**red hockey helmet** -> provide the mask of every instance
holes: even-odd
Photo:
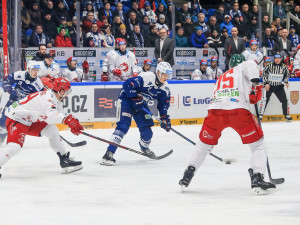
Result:
[[[218,57],[217,56],[213,56],[212,58],[211,56],[211,62],[216,61],[218,61]]]
[[[61,97],[65,97],[66,96],[70,93],[71,93],[71,85],[69,81],[64,78],[60,77],[54,80],[53,87],[53,91],[57,92]],[[60,91],[63,90],[65,94],[62,96],[60,95]]]
[[[287,57],[284,59],[284,64],[287,64],[285,65],[289,64],[290,59],[291,58]]]
[[[120,38],[122,39],[119,41],[119,45],[125,44],[126,45],[127,44],[125,39]]]
[[[146,59],[145,61],[144,59],[144,66],[146,64],[152,66],[152,61],[150,59]]]
[[[201,60],[200,62],[200,66],[203,65],[208,65],[208,61],[206,60]]]
[[[53,82],[50,78],[46,77],[42,77],[41,80],[46,89],[49,89],[47,90],[52,89],[53,89]]]
[[[271,62],[271,58],[266,56],[264,59],[264,62]]]
[[[251,45],[255,45],[253,44],[257,45],[258,45],[258,44],[257,40],[253,39],[254,40],[251,40],[249,44]]]
[[[123,39],[121,38],[116,38],[115,40],[115,44],[118,44],[119,46],[119,42]]]
[[[77,61],[77,59],[73,57],[69,57],[66,62],[68,66],[70,64],[71,62],[72,61]]]
[[[298,52],[298,51],[300,48],[300,44],[298,44],[296,52]]]

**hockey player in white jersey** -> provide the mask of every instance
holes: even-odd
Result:
[[[133,76],[137,76],[136,59],[134,53],[128,50],[126,50],[126,42],[123,38],[123,40],[119,42],[119,50],[116,51],[116,54],[111,55],[109,63],[108,72],[110,82],[111,81],[124,81]]]
[[[293,65],[294,77],[296,78],[300,78],[300,43],[297,47],[297,50],[294,56],[294,61]]]
[[[208,77],[212,77],[212,79],[217,79],[222,75],[222,71],[219,67],[218,69],[218,57],[214,56],[212,57],[211,58],[211,66],[207,68],[207,73]]]
[[[25,140],[26,135],[36,136],[37,137],[44,136],[49,138],[50,146],[57,154],[59,156],[62,173],[68,173],[77,171],[83,168],[80,161],[75,161],[69,157],[70,153],[66,151],[62,141],[60,138],[58,128],[54,125],[60,123],[67,124],[73,134],[78,135],[83,131],[83,127],[80,125],[79,121],[70,114],[66,115],[63,111],[63,106],[62,101],[70,92],[71,85],[65,78],[58,78],[54,80],[53,86],[53,90],[42,91],[33,93],[22,99],[13,103],[6,111],[7,121],[6,126],[8,133],[7,144],[0,152],[0,168],[11,159],[10,158],[20,152]]]
[[[137,72],[138,70],[137,74],[139,74],[143,72],[146,72],[150,70],[152,66],[152,61],[150,59],[146,59],[145,61],[144,59],[143,66],[144,67],[137,67]]]
[[[184,187],[188,186],[195,172],[203,163],[206,157],[218,143],[222,131],[226,128],[231,127],[240,135],[243,144],[249,144],[252,154],[250,163],[251,167],[248,171],[251,179],[251,186],[253,193],[258,194],[269,193],[267,192],[277,187],[273,183],[265,182],[263,175],[266,169],[267,161],[266,147],[264,142],[263,131],[250,111],[250,104],[256,104],[261,98],[263,85],[259,85],[259,69],[257,63],[251,59],[235,66],[220,77],[215,84],[214,89],[214,96],[208,108],[208,115],[205,119],[199,135],[200,139],[196,145],[195,149],[192,153],[183,177],[178,184]]]
[[[207,73],[208,61],[206,60],[201,60],[200,63],[200,70],[198,69],[194,70],[192,74],[191,75],[191,79],[194,80],[212,80],[213,78],[212,76]]]
[[[243,54],[246,60],[254,60],[259,63],[260,63],[262,59],[263,59],[263,55],[262,54],[258,49],[258,44],[257,40],[252,40],[249,42],[250,48],[251,49],[247,49],[241,54]],[[262,68],[263,66],[264,65],[260,64],[260,68],[261,70],[261,66]]]
[[[44,77],[48,76],[49,77],[56,78],[58,77],[60,73],[60,69],[59,65],[55,62],[52,60],[54,59],[52,55],[50,54],[46,54],[44,60],[45,61],[39,61],[40,65],[40,69],[38,73],[38,77]]]
[[[61,76],[62,77],[66,79],[70,82],[77,82],[88,81],[89,79],[89,73],[88,75],[89,69],[89,65],[87,61],[85,60],[82,64],[83,69],[77,67],[77,59],[73,57],[69,57],[67,60],[67,64],[68,68],[62,71]]]

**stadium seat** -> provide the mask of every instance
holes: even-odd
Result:
[[[213,15],[216,10],[216,9],[211,8],[209,9],[208,10],[209,17]]]

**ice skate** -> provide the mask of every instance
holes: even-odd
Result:
[[[69,157],[70,156],[70,152],[65,153],[67,154],[61,155],[58,151],[57,155],[59,156],[60,160],[60,164],[62,169],[62,173],[65,174],[75,172],[81,170],[83,168],[81,164],[83,163],[80,161],[74,161],[74,159]]]
[[[253,169],[250,168],[248,171],[250,175],[251,181],[251,183],[252,193],[256,195],[263,195],[271,193],[276,187],[275,185],[269,182],[265,182],[264,179],[263,175],[259,173],[253,173]]]
[[[284,115],[286,122],[292,122],[292,117],[289,115]]]
[[[101,163],[100,161],[100,165],[113,166],[116,161],[113,157],[113,155],[114,153],[108,150],[107,150],[104,156],[103,157]]]
[[[148,148],[144,150],[143,148],[142,150],[146,155],[147,156],[152,159],[154,159],[156,157],[155,153]]]
[[[182,189],[182,190],[186,187],[188,187],[194,175],[195,170],[196,170],[194,166],[187,166],[189,167],[185,170],[183,178],[179,181],[179,185],[181,185]]]

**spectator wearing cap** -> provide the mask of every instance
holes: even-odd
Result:
[[[123,24],[121,24],[120,27],[120,31],[116,33],[115,38],[115,39],[120,38],[122,38],[127,42],[125,43],[129,43],[129,35],[127,34],[127,30],[125,25]]]
[[[69,31],[70,29],[68,25],[67,24],[66,18],[65,17],[61,17],[60,20],[60,24],[57,28],[57,32],[58,34],[60,33],[60,29],[64,28],[66,32],[66,37],[70,37]]]
[[[165,16],[162,14],[160,14],[159,18],[156,24],[156,25],[158,29],[159,30],[163,28],[167,30],[168,32],[169,30],[169,28],[165,21]]]
[[[189,47],[189,43],[188,39],[184,34],[184,29],[183,27],[179,27],[176,34],[176,47]]]
[[[131,47],[137,47],[141,48],[145,47],[145,39],[140,30],[140,28],[139,24],[135,24],[137,25],[134,25],[134,28],[132,33],[129,37],[129,43]]]
[[[43,26],[41,25],[37,25],[35,29],[35,30],[30,37],[29,42],[29,46],[32,47],[38,47],[42,44],[46,44],[47,47],[50,48],[52,47],[51,39],[43,32]]]
[[[213,30],[217,30],[218,34],[222,33],[221,32],[221,29],[219,23],[218,25],[217,20],[215,16],[211,16],[209,19],[208,23],[207,24],[208,29],[206,33],[208,37],[212,32]]]
[[[42,23],[44,30],[45,34],[49,36],[51,40],[54,40],[58,32],[57,33],[57,28],[56,24],[53,19],[50,12],[46,12],[44,15],[43,21]]]
[[[56,36],[54,46],[57,47],[75,47],[72,45],[71,38],[66,35],[66,29],[62,27],[60,30],[60,33]]]
[[[235,18],[233,17],[238,16],[241,22],[243,22],[242,12],[239,10],[239,3],[237,2],[236,1],[233,5],[233,9],[230,10],[228,14],[229,14],[231,18]]]
[[[162,14],[164,15],[166,19],[166,23],[168,23],[169,25],[170,21],[169,22],[167,14],[167,10],[164,5],[164,4],[159,4],[157,9],[156,9],[155,13],[158,19],[161,14]]]
[[[113,48],[115,45],[115,41],[114,37],[111,32],[110,28],[111,27],[107,25],[105,26],[104,26],[101,33],[99,34],[101,34],[101,38],[103,41],[102,40],[101,45],[102,47]]]
[[[189,8],[187,3],[184,3],[178,13],[178,23],[183,24],[185,22],[185,18],[186,16],[190,16],[191,18],[192,14],[193,14],[191,9]]]
[[[284,49],[290,52],[292,51],[292,43],[288,38],[287,40],[288,34],[288,33],[287,29],[283,29],[282,32],[281,37],[276,40],[275,38],[275,42],[272,50],[273,54],[274,55],[278,53],[281,53]]]
[[[98,25],[95,23],[94,22],[91,26],[91,31],[86,34],[86,36],[87,42],[89,47],[101,47],[102,43],[102,37],[100,33],[99,32]]]
[[[286,19],[286,13],[283,7],[282,6],[282,0],[276,0],[276,3],[273,8],[273,17],[276,18],[280,18],[281,24],[281,26],[285,27]]]
[[[259,28],[257,18],[258,17],[254,16],[251,19],[251,21],[246,28],[247,28],[247,37],[249,40],[253,38],[255,35],[255,31]]]
[[[114,36],[118,33],[120,32],[120,25],[123,24],[121,19],[120,16],[115,16],[111,27],[112,27],[112,33]]]
[[[199,13],[197,17],[198,20],[197,21],[194,25],[195,29],[198,27],[201,27],[204,34],[206,34],[208,31],[208,27],[206,23],[205,22],[205,14],[203,13]]]
[[[276,17],[278,18],[275,18],[271,25],[271,26],[273,30],[273,35],[275,35],[276,37],[278,30],[278,29],[282,29],[281,25],[280,24],[280,18]]]
[[[197,27],[195,31],[190,37],[190,43],[191,47],[202,48],[207,48],[209,47],[206,37],[203,32],[202,27]]]
[[[21,7],[21,16],[22,26],[22,30],[25,31],[29,29],[30,28],[30,24],[31,18],[28,10],[24,4],[22,0],[21,1],[20,3]]]
[[[253,15],[249,9],[249,5],[246,3],[242,5],[242,14],[243,20],[242,20],[244,24],[246,24],[250,22]]]
[[[144,7],[145,8],[141,9],[141,13],[142,17],[147,16],[148,16],[148,17],[150,21],[150,23],[156,23],[157,19],[157,17],[155,13],[151,8],[151,5],[147,0],[144,5]]]
[[[66,21],[70,21],[68,9],[67,11],[64,1],[60,0],[57,5],[56,12],[57,18],[60,18],[65,17],[66,19]]]
[[[262,42],[263,47],[273,48],[274,44],[274,39],[276,38],[272,35],[271,28],[267,28],[269,27],[265,28],[263,36],[263,44]]]
[[[224,48],[226,56],[226,62],[225,60],[226,65],[226,69],[230,68],[229,67],[229,62],[231,58],[234,54],[241,54],[245,49],[245,44],[244,40],[240,37],[238,37],[238,29],[235,27],[234,26],[231,30],[231,32],[232,36],[228,37],[225,41]]]
[[[123,6],[121,2],[118,2],[116,6],[116,8],[114,12],[113,13],[113,18],[116,18],[114,17],[119,16],[121,19],[122,23],[125,23],[127,18],[126,14],[123,12]]]
[[[291,26],[289,32],[288,38],[292,43],[292,47],[297,47],[300,43],[299,36],[300,35],[296,34],[296,30],[295,26]]]
[[[182,29],[183,27],[186,36],[189,37],[195,32],[195,26],[192,21],[190,16],[186,16],[186,18],[185,16],[186,20],[182,25]]]
[[[130,18],[131,17],[131,13],[133,12],[135,13],[137,22],[139,22],[141,20],[142,16],[142,14],[137,2],[138,1],[133,1],[132,4],[131,8],[128,10],[127,14],[127,18]]]
[[[214,15],[217,19],[217,23],[219,24],[223,23],[224,17],[225,16],[224,5],[222,4],[220,4],[217,9],[213,14],[213,17]]]
[[[225,41],[229,36],[228,31],[226,27],[223,27],[222,31],[221,32],[220,39],[222,43],[223,47],[225,43]]]
[[[145,37],[150,34],[150,30],[149,29],[151,24],[149,19],[148,16],[144,16],[142,20],[141,27],[140,25],[141,29],[141,32],[143,35]]]
[[[246,29],[247,31],[246,27],[247,27],[245,24],[241,23],[240,18],[240,16],[239,15],[235,15],[233,19],[233,23],[232,21],[233,26],[237,28],[239,32],[238,36],[242,37],[242,38],[246,37]]]
[[[38,2],[34,2],[32,5],[32,7],[29,11],[30,19],[30,28],[32,29],[36,29],[34,28],[38,25],[36,24],[42,24],[42,20],[41,9],[39,8],[39,4]]]
[[[216,31],[215,29],[211,31],[211,34],[208,38],[207,36],[207,40],[209,47],[213,48],[224,47],[224,46],[220,38],[220,36],[217,30]]]
[[[291,12],[292,12],[293,8],[294,10],[295,3],[294,5],[294,0],[286,0],[285,2],[284,9],[286,13]]]
[[[175,44],[173,39],[170,39],[167,35],[167,30],[163,28],[159,30],[159,34],[160,38],[155,40],[155,48],[154,52],[155,56],[158,61],[158,63],[163,61],[166,62],[168,62],[172,67],[174,64],[174,58],[173,53],[174,55],[174,50]]]
[[[98,20],[98,12],[96,11],[95,10],[92,2],[90,1],[89,0],[86,4],[85,9],[82,13],[82,17],[86,17],[88,12],[92,12],[94,15],[95,20]]]
[[[88,12],[87,15],[87,17],[83,19],[82,26],[83,31],[86,33],[90,32],[91,30],[91,25],[95,23],[97,25],[98,29],[99,32],[101,28],[104,27],[105,23],[104,23],[99,20],[95,20],[94,15],[92,12]]]
[[[222,30],[224,26],[228,31],[228,34],[231,35],[231,30],[233,27],[233,26],[230,20],[230,16],[229,15],[225,15],[224,18],[224,23],[223,21],[220,25],[220,27]]]
[[[46,7],[43,11],[43,15],[47,14],[45,13],[50,13],[51,15],[51,17],[56,24],[57,26],[59,23],[59,18],[57,17],[56,10],[55,11],[53,1],[49,0],[48,2],[47,0]]]
[[[133,31],[134,25],[139,25],[139,20],[137,18],[137,14],[133,11],[131,11],[129,15],[129,17],[126,22],[125,24],[127,29],[127,33],[130,35]]]
[[[102,9],[101,7],[98,13],[98,17],[101,18],[102,16],[106,16],[108,20],[108,23],[111,24],[112,24],[113,17],[113,13],[111,9],[111,6],[109,2],[105,2],[103,3],[104,7]]]
[[[158,29],[157,29],[156,25],[150,25],[149,30],[150,31],[149,35],[148,35],[144,38],[146,39],[145,42],[146,47],[155,47],[155,43],[156,39],[158,39],[161,37],[156,33],[158,33]]]

